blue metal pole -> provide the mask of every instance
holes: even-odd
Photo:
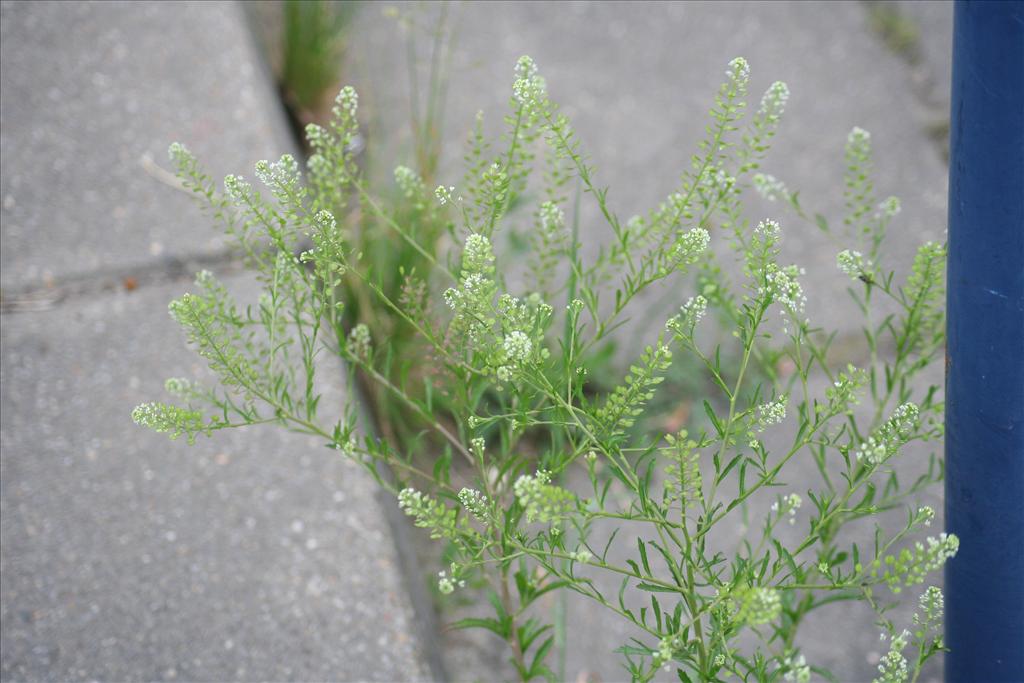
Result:
[[[946,676],[950,683],[1024,682],[1024,1],[980,2],[957,0],[954,23],[950,156],[946,424],[946,527],[961,538],[959,553],[946,567]]]

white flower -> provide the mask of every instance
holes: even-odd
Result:
[[[809,683],[811,675],[810,667],[807,664],[804,656],[800,655],[795,658],[787,657],[782,664],[789,669],[783,676],[783,680],[792,683]]]
[[[742,57],[737,57],[729,62],[729,67],[726,73],[727,77],[736,85],[745,86],[749,79],[750,73],[750,68],[746,59]]]
[[[781,268],[774,264],[770,264],[766,276],[768,293],[773,300],[781,304],[792,313],[799,315],[804,309],[807,300],[797,276],[804,273],[803,269],[793,265]]]
[[[442,594],[450,594],[454,591],[456,587],[465,587],[465,580],[458,580],[454,576],[449,577],[446,571],[439,572],[438,589]]]
[[[788,399],[787,395],[783,394],[773,401],[758,406],[758,416],[757,421],[759,429],[763,429],[768,426],[781,423],[785,417]]]
[[[892,218],[899,214],[901,210],[901,203],[898,197],[891,196],[879,203],[878,207],[879,214],[888,219]]]
[[[770,219],[761,220],[755,229],[755,233],[761,236],[766,243],[773,243],[778,241],[781,236],[781,229],[780,225],[777,221]]]
[[[937,587],[931,586],[919,597],[919,604],[925,615],[925,619],[930,622],[938,620],[943,615],[944,607],[944,599],[942,591]]]
[[[764,116],[766,123],[773,124],[778,122],[784,112],[790,93],[787,84],[781,81],[775,81],[766,91],[762,98],[760,106],[760,113]]]
[[[893,635],[889,650],[881,660],[878,666],[880,677],[874,679],[874,683],[904,683],[908,676],[908,668],[907,661],[901,652],[906,646],[910,636],[909,632],[903,631],[902,633]]]
[[[570,553],[571,558],[575,561],[582,563],[586,563],[590,562],[593,558],[592,553],[585,549],[583,550],[578,550],[574,552]]]
[[[408,199],[417,199],[425,194],[425,186],[423,181],[417,173],[411,169],[405,166],[397,166],[394,171],[394,176],[396,183],[404,196]]]
[[[521,364],[527,361],[531,355],[533,343],[523,331],[515,330],[505,337],[503,344],[504,351],[508,360],[517,364]]]
[[[909,436],[917,426],[919,422],[919,409],[917,405],[913,403],[908,402],[900,405],[894,412],[888,421],[895,433],[900,436],[905,438]]]
[[[554,236],[561,232],[565,226],[565,216],[563,211],[556,202],[546,201],[541,204],[539,210],[540,226],[545,233],[550,236]]]
[[[484,519],[487,513],[488,498],[477,490],[464,488],[459,492],[458,497],[464,508],[479,519]]]
[[[461,297],[459,291],[453,288],[449,288],[444,291],[442,296],[447,306],[453,310],[457,308]]]
[[[855,454],[858,461],[865,461],[872,465],[879,465],[895,454],[899,447],[911,437],[916,429],[919,421],[919,408],[914,404],[909,402],[900,405],[888,420],[884,423],[861,444]]]
[[[666,321],[666,329],[685,339],[692,338],[696,326],[704,316],[707,308],[707,301],[703,296],[690,297],[680,309],[680,313]]]
[[[524,110],[527,115],[532,114],[537,107],[542,103],[546,95],[546,84],[544,80],[539,74],[535,62],[528,56],[521,56],[515,67],[515,80],[513,84],[513,96],[516,101]]]
[[[270,187],[287,186],[298,181],[298,165],[294,157],[289,154],[283,154],[277,162],[270,162],[266,160],[259,160],[255,167],[256,174],[260,181]]]
[[[325,129],[316,123],[308,123],[305,128],[306,139],[312,147],[318,147],[324,144],[328,141],[328,135]]]
[[[854,149],[860,150],[869,149],[871,135],[868,131],[856,126],[848,133],[847,141],[847,145]]]
[[[453,201],[452,195],[455,190],[454,186],[450,186],[446,187],[440,184],[435,190],[435,196],[441,205],[445,205]]]
[[[678,235],[669,255],[673,268],[696,263],[702,253],[707,249],[710,239],[709,231],[699,227]]]
[[[467,237],[463,253],[463,270],[470,273],[479,273],[487,271],[494,262],[495,258],[490,242],[485,236],[474,232]]]
[[[687,302],[680,308],[688,320],[692,320],[696,324],[704,317],[707,306],[707,301],[705,297],[699,295],[689,298]]]
[[[780,198],[785,198],[788,194],[788,190],[784,183],[773,176],[768,174],[758,173],[753,176],[753,182],[755,190],[760,196],[770,201],[775,201]]]
[[[335,106],[333,110],[334,115],[340,118],[343,114],[350,118],[354,118],[356,114],[358,106],[358,95],[352,86],[344,86],[335,99]]]
[[[780,513],[780,508],[782,513],[788,513],[788,521],[791,526],[795,523],[796,512],[802,504],[802,499],[797,493],[791,493],[781,498],[781,507],[779,501],[774,502],[770,508],[773,513]]]
[[[355,356],[361,358],[365,358],[369,353],[371,342],[371,336],[368,327],[362,323],[358,323],[350,332],[347,338],[347,349]]]
[[[838,269],[852,278],[857,279],[870,272],[861,253],[854,250],[843,250],[837,256],[837,265]]]

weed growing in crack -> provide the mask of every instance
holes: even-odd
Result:
[[[875,608],[891,644],[879,667],[881,680],[908,680],[941,649],[941,592],[926,589],[913,632],[897,632],[885,612],[957,552],[958,538],[944,535],[920,540],[935,511],[915,504],[915,496],[943,475],[937,456],[919,464],[915,482],[901,482],[892,468],[908,444],[940,438],[943,408],[938,387],[920,387],[922,370],[935,362],[943,346],[942,279],[945,247],[922,245],[906,277],[884,268],[881,244],[899,201],[874,196],[870,135],[855,128],[847,143],[846,212],[836,270],[862,313],[869,359],[863,368],[828,361],[833,337],[807,319],[801,267],[781,262],[781,243],[793,228],[767,217],[750,226],[742,199],[750,187],[789,205],[795,215],[828,230],[826,218],[808,214],[783,182],[759,172],[789,97],[784,83],[771,86],[750,118],[745,117],[749,67],[741,57],[731,61],[711,111],[707,133],[673,193],[646,215],[619,221],[568,119],[552,101],[535,63],[525,56],[515,65],[507,133],[493,148],[475,128],[462,183],[432,188],[408,167],[396,169],[394,202],[382,202],[367,186],[350,152],[357,132],[358,98],[350,87],[340,91],[331,124],[307,129],[312,154],[305,177],[289,155],[256,167],[268,195],[231,175],[220,192],[181,144],[170,149],[184,184],[205,202],[255,270],[264,289],[257,304],[241,308],[210,273],[199,274],[195,290],[170,304],[172,313],[218,380],[210,389],[178,379],[167,383],[181,404],[150,403],[135,409],[136,422],[191,441],[219,430],[269,422],[320,438],[392,491],[415,525],[447,545],[448,566],[436,579],[441,595],[485,585],[487,613],[455,624],[492,631],[505,641],[520,678],[555,677],[550,662],[555,637],[538,600],[552,591],[574,591],[631,624],[638,636],[618,649],[633,680],[648,681],[662,668],[675,669],[682,680],[806,681],[817,669],[800,650],[798,631],[810,613],[848,600]],[[394,399],[393,415],[415,439],[361,434],[355,408],[324,416],[315,379],[327,355],[343,358],[353,374]],[[685,295],[619,381],[591,377],[588,370],[652,285],[668,281]],[[707,378],[708,395],[693,401],[705,415],[651,433],[650,416],[665,379],[683,358]],[[416,268],[398,272],[352,247],[355,214],[394,234],[395,247],[416,254]],[[610,240],[595,258],[584,257],[565,187],[578,182],[607,224]],[[513,265],[494,244],[503,226],[532,223],[529,290],[508,291]],[[854,526],[898,507],[907,518],[896,530],[876,525],[872,543],[857,543]],[[787,478],[801,461],[815,466],[820,481],[806,491],[787,490]],[[730,341],[709,345],[703,332],[712,316],[729,327]],[[720,535],[744,520],[742,540],[725,550]],[[878,320],[877,300],[886,299],[898,312]],[[737,260],[739,277],[728,276],[722,258]],[[604,577],[614,577],[618,591],[604,589]],[[539,166],[539,187],[527,191]]]

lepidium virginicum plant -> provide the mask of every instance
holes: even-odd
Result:
[[[750,186],[809,216],[781,181],[758,172],[789,98],[785,83],[772,84],[749,119],[744,117],[749,68],[741,57],[731,61],[711,111],[707,134],[672,194],[646,215],[620,222],[593,174],[570,123],[551,100],[532,60],[524,56],[516,65],[507,131],[493,153],[477,123],[462,184],[437,186],[429,206],[421,184],[405,170],[397,182],[424,201],[421,209],[447,217],[456,246],[444,257],[421,245],[398,214],[371,196],[349,151],[357,128],[357,96],[349,87],[340,92],[330,126],[310,129],[311,157],[305,179],[291,156],[256,165],[267,194],[230,175],[220,193],[183,146],[171,146],[183,182],[207,203],[254,268],[265,288],[257,304],[240,308],[210,273],[199,274],[195,291],[171,303],[170,310],[220,382],[210,389],[177,378],[166,385],[182,402],[144,404],[133,412],[136,422],[190,441],[218,430],[266,422],[319,437],[394,493],[413,523],[446,544],[448,564],[436,579],[442,595],[483,585],[489,612],[455,625],[488,629],[503,639],[520,678],[556,678],[549,663],[555,637],[538,600],[553,591],[575,591],[633,625],[638,636],[619,648],[631,678],[646,682],[666,667],[685,681],[807,681],[817,668],[800,651],[799,629],[810,612],[844,601],[864,601],[875,610],[890,648],[878,667],[880,681],[916,679],[923,663],[941,649],[942,595],[934,586],[921,593],[919,612],[906,632],[884,616],[907,588],[917,588],[957,550],[958,539],[942,534],[919,540],[935,513],[913,502],[922,489],[942,477],[941,461],[932,455],[908,486],[893,469],[905,445],[940,437],[942,408],[936,386],[921,390],[919,376],[943,348],[942,281],[944,246],[925,244],[905,277],[883,269],[880,244],[899,203],[876,200],[870,174],[870,138],[858,128],[850,134],[846,156],[846,228],[839,237],[836,278],[849,278],[850,292],[864,314],[868,366],[830,364],[831,336],[806,319],[801,267],[779,261],[786,230],[775,220],[746,221],[741,197]],[[360,434],[354,409],[322,416],[315,380],[323,356],[337,356],[396,399],[431,434],[413,446]],[[613,390],[598,393],[583,368],[654,284],[666,281],[689,294]],[[639,427],[670,365],[688,354],[708,377],[715,394],[699,398],[706,420],[676,432],[651,434]],[[354,205],[375,217],[426,263],[394,298],[379,284],[395,274],[378,272],[349,247],[342,212]],[[426,352],[421,356],[397,355],[363,325],[350,325],[337,294],[342,278],[359,278],[376,305],[412,328]],[[567,185],[577,183],[594,201],[611,237],[596,257],[585,258],[568,214]],[[493,247],[501,227],[532,222],[531,291],[509,292],[511,265]],[[875,523],[873,540],[858,545],[853,528],[893,508],[905,511],[905,522],[894,530]],[[759,520],[728,553],[718,536],[739,518]],[[789,490],[785,481],[799,463],[811,465],[819,480],[803,491]],[[706,342],[713,318],[728,326],[734,347]],[[897,311],[879,320],[872,307],[881,298]],[[769,450],[767,431],[788,434],[782,447]],[[598,587],[602,575],[614,577],[618,591]],[[719,264],[721,255],[739,262],[732,271]],[[809,219],[827,230],[824,216]],[[825,376],[823,392],[811,379]]]

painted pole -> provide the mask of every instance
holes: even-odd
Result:
[[[946,658],[946,680],[951,683],[1024,682],[1024,0],[986,2],[957,0],[954,10],[947,289],[946,480],[945,514],[947,530],[960,536],[959,554],[946,565],[946,642],[951,651]]]

